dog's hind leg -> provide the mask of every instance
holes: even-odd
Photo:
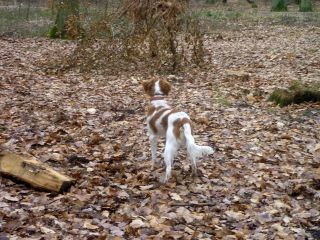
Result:
[[[151,156],[152,154],[151,168],[153,171],[157,158],[157,145],[158,139],[156,135],[150,134],[149,138],[151,147]]]
[[[167,182],[171,175],[172,166],[173,166],[174,157],[176,156],[178,149],[178,144],[174,137],[172,136],[168,136],[168,134],[167,133],[166,145],[165,143],[164,159],[166,166],[166,171],[165,175],[164,182]]]

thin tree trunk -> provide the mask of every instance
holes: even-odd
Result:
[[[26,19],[29,20],[30,10],[31,4],[31,0],[28,0],[27,11],[26,15]]]
[[[62,1],[56,0],[57,14],[54,27],[51,29],[50,33],[50,37],[53,38],[69,38],[73,39],[81,35],[81,30],[79,16],[79,0],[68,0]]]

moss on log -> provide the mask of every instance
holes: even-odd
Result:
[[[305,102],[315,102],[320,101],[320,83],[316,84],[316,83],[308,85],[305,85],[298,82],[294,82],[288,89],[275,89],[273,93],[270,96],[268,100],[271,101],[275,102],[277,104],[282,107],[292,104],[299,104]]]

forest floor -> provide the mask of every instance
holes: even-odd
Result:
[[[147,79],[151,71],[116,72],[112,75],[98,71],[85,74],[75,71],[69,71],[62,74],[50,74],[42,64],[54,57],[70,54],[74,45],[68,41],[50,40],[43,38],[15,39],[3,36],[0,40],[0,150],[30,154],[76,179],[76,183],[67,193],[56,195],[36,190],[0,176],[0,239],[127,239],[320,239],[320,155],[320,103],[310,103],[279,108],[266,100],[275,87],[286,87],[293,81],[311,82],[320,80],[320,28],[309,26],[261,25],[241,26],[241,31],[222,30],[209,36],[206,44],[212,60],[205,69],[191,68],[180,74],[161,77],[168,78],[174,87],[168,100],[173,106],[189,113],[192,118],[196,142],[213,146],[217,150],[213,155],[199,161],[199,177],[191,177],[190,164],[182,150],[175,162],[173,176],[167,184],[161,184],[159,180],[164,175],[163,160],[159,161],[155,171],[150,171],[150,151],[145,124],[145,109],[149,101],[142,91],[140,80]],[[163,147],[163,143],[159,149],[159,160]]]

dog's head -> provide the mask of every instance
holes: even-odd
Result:
[[[147,94],[152,97],[152,96],[159,95],[168,95],[171,89],[171,86],[169,82],[163,79],[159,80],[152,79],[152,80],[143,81],[142,83],[144,90],[146,93]]]

